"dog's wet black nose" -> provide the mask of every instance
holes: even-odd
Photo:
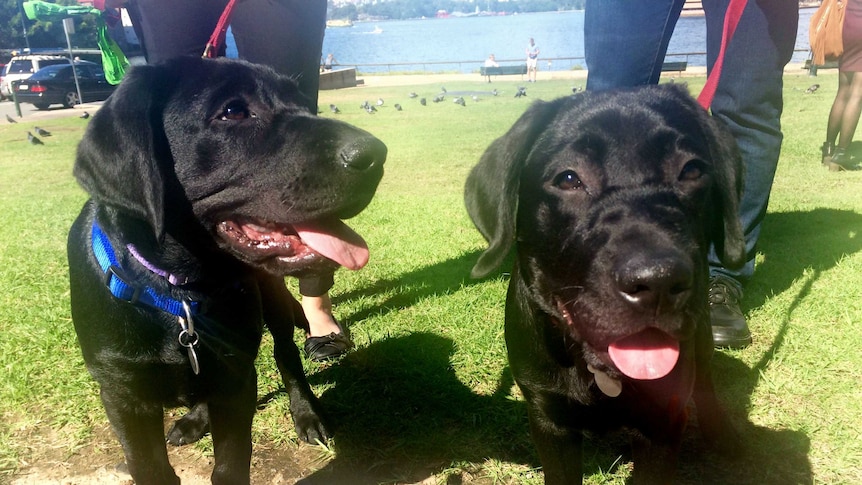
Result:
[[[372,136],[365,136],[350,141],[343,146],[340,152],[341,161],[344,167],[362,171],[384,164],[387,152],[387,147],[378,139]]]
[[[694,272],[693,263],[683,255],[670,252],[661,252],[657,253],[644,253],[633,255],[618,264],[614,273],[616,288],[623,300],[640,310],[660,313],[674,309],[688,297],[694,281]]]

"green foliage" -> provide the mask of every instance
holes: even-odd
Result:
[[[20,7],[22,0],[0,0],[0,25],[0,50],[7,51],[28,47],[33,48],[65,48],[67,44],[62,22],[42,21],[34,21],[27,18]],[[76,33],[69,35],[73,47],[86,48],[96,48],[96,26],[95,21],[91,15],[74,18]],[[77,0],[60,0],[53,2],[62,5],[78,5]],[[24,33],[26,29],[26,38]]]
[[[521,0],[517,1],[479,0],[475,2],[469,2],[454,0],[392,0],[383,2],[364,2],[360,4],[346,3],[336,6],[330,2],[329,9],[329,17],[339,19],[346,18],[354,20],[362,16],[391,19],[429,18],[434,17],[440,9],[448,12],[473,13],[477,7],[481,10],[495,12],[520,13],[583,9],[584,0]]]

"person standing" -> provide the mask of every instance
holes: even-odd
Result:
[[[527,57],[526,61],[527,67],[528,82],[536,82],[538,59],[540,51],[533,38],[531,37],[525,51]]]
[[[751,1],[747,2],[723,61],[723,70],[711,107],[712,114],[726,125],[736,141],[746,169],[740,213],[746,244],[746,262],[741,269],[724,268],[713,247],[709,255],[710,277],[709,300],[713,338],[716,347],[743,348],[751,344],[751,334],[740,306],[743,286],[754,273],[756,247],[766,212],[783,138],[780,122],[783,105],[783,69],[792,56],[797,30],[799,13],[797,0]],[[685,0],[651,0],[646,2],[623,0],[586,0],[584,27],[585,54],[588,71],[587,90],[601,90],[657,83],[670,38]],[[710,70],[715,63],[720,49],[725,16],[730,0],[703,0],[707,33],[707,65]]]
[[[826,139],[821,148],[822,156],[822,164],[832,171],[853,170],[857,169],[857,164],[853,162],[847,151],[853,139],[862,111],[862,64],[862,0],[847,0],[844,5],[845,10],[842,33],[843,53],[839,60],[839,86],[828,119]]]

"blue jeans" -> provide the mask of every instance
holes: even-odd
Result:
[[[747,260],[742,268],[733,270],[724,267],[712,249],[709,258],[711,275],[724,275],[736,281],[740,288],[753,275],[757,241],[766,212],[783,138],[780,122],[783,105],[783,69],[792,56],[798,24],[798,0],[749,0],[725,55],[723,70],[711,108],[713,115],[724,122],[737,142],[745,167],[744,190],[740,207],[740,217],[745,237]],[[587,89],[598,90],[657,83],[669,41],[683,4],[684,0],[586,0],[584,34],[585,55],[588,72]],[[725,13],[729,0],[703,0],[707,30],[707,65],[710,70],[719,52]]]

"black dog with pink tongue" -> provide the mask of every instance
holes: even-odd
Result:
[[[709,365],[713,349],[709,318],[707,256],[711,243],[729,267],[743,263],[745,249],[737,213],[741,188],[741,167],[734,141],[681,87],[664,85],[616,92],[586,93],[532,105],[507,133],[492,143],[467,179],[465,198],[470,217],[489,244],[472,270],[475,278],[490,274],[514,249],[515,257],[505,309],[505,333],[510,367],[527,403],[531,435],[539,452],[546,484],[582,483],[581,431],[623,427],[634,431],[634,483],[664,483],[672,481],[691,397],[697,406],[699,427],[708,443],[732,452],[739,442],[715,395]]]
[[[344,267],[357,270],[368,262],[368,249],[362,238],[341,221],[356,215],[368,205],[382,177],[387,146],[367,132],[335,120],[317,117],[293,80],[264,67],[235,60],[188,57],[132,69],[117,90],[92,119],[79,146],[74,175],[90,197],[70,231],[68,245],[72,317],[86,366],[98,384],[105,411],[122,445],[135,484],[179,484],[167,457],[166,444],[188,444],[211,432],[214,455],[213,483],[248,484],[252,450],[251,426],[257,405],[256,360],[265,326],[273,337],[275,358],[289,399],[290,412],[298,439],[313,443],[327,441],[332,432],[306,379],[293,335],[295,328],[309,328],[301,307],[285,286],[285,275],[297,276]],[[164,436],[164,408],[181,406],[191,408]]]

